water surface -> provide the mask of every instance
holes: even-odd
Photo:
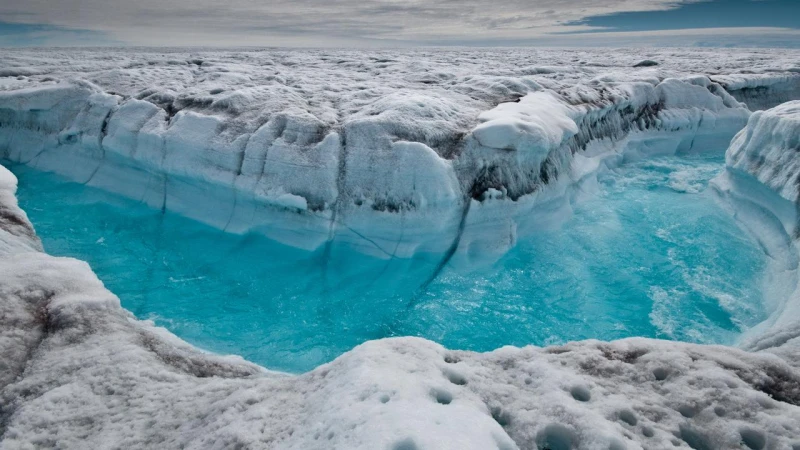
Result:
[[[765,264],[764,255],[706,190],[708,182],[723,167],[723,156],[661,157],[628,165],[600,177],[600,191],[575,207],[575,216],[560,229],[521,239],[516,247],[493,265],[473,270],[447,267],[414,302],[409,302],[438,262],[424,259],[384,261],[339,248],[326,258],[324,251],[311,253],[283,246],[259,236],[231,235],[170,213],[163,214],[138,203],[21,166],[10,167],[20,180],[18,196],[49,253],[87,260],[100,278],[138,318],[151,319],[199,347],[219,353],[234,353],[273,369],[300,373],[330,360],[366,340],[392,336],[423,336],[452,348],[485,351],[505,345],[546,345],[587,338],[610,340],[634,335],[706,343],[731,343],[742,330],[766,318],[759,293]]]

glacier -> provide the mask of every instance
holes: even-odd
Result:
[[[771,317],[745,334],[734,348],[634,338],[611,342],[581,341],[554,347],[506,347],[487,353],[450,350],[427,340],[407,337],[370,341],[307,373],[295,376],[272,372],[238,358],[201,352],[150,322],[136,320],[82,261],[48,256],[15,198],[16,178],[0,168],[1,319],[0,448],[52,447],[325,448],[455,449],[512,448],[800,448],[800,330],[797,282],[797,165],[800,107],[796,101],[800,80],[796,51],[732,52],[693,50],[618,52],[552,50],[340,52],[223,51],[5,51],[0,89],[0,158],[48,171],[235,233],[255,232],[303,250],[344,246],[386,259],[435,254],[440,264],[479,264],[509,251],[520,237],[562,223],[601,170],[653,156],[696,151],[726,151],[726,170],[712,184],[721,201],[768,254],[774,278],[764,298]],[[632,68],[645,57],[660,61],[660,66]]]
[[[653,67],[626,71],[595,66],[598,54],[448,52],[438,55],[422,52],[381,54],[351,53],[231,52],[200,57],[189,54],[148,52],[126,56],[126,61],[107,61],[102,53],[83,52],[74,57],[10,51],[3,62],[11,74],[37,73],[0,91],[1,156],[133,198],[159,209],[173,211],[233,233],[260,232],[277,241],[309,250],[338,243],[387,258],[431,254],[470,260],[497,257],[513,246],[518,234],[530,233],[569,214],[570,200],[582,179],[590,179],[597,169],[634,157],[709,148],[724,149],[732,136],[744,126],[750,111],[731,94],[758,90],[766,103],[794,95],[800,76],[788,67],[746,77],[738,73],[752,61],[710,77],[678,69],[687,58]],[[562,62],[562,66],[525,66],[538,58]]]

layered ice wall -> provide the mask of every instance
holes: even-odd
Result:
[[[119,62],[90,53],[74,54],[79,63],[54,53],[7,55],[11,73],[20,75],[0,93],[0,156],[47,170],[239,233],[254,231],[307,250],[340,243],[382,257],[407,257],[422,253],[475,260],[501,254],[516,243],[517,236],[557,222],[569,214],[571,197],[601,168],[629,158],[684,151],[722,150],[751,114],[729,91],[748,102],[747,89],[769,92],[758,101],[771,102],[798,94],[800,75],[788,67],[752,74],[736,73],[737,62],[725,72],[710,68],[721,58],[694,52],[710,59],[700,66],[689,57],[663,54],[663,67],[639,69],[622,68],[635,62],[612,61],[607,67],[596,67],[608,56],[586,52],[546,54],[560,66],[524,66],[537,52],[489,52],[396,53],[392,56],[345,52],[284,54],[280,52],[228,52],[193,55],[153,52],[121,56]]]
[[[794,204],[800,203],[800,163],[795,154],[800,151],[800,102],[795,101],[785,103],[769,110],[752,114],[747,127],[735,137],[726,154],[726,161],[729,168],[752,175],[761,183],[777,193],[784,199]],[[795,224],[786,224],[791,226],[792,235],[796,236],[800,230],[794,230]]]
[[[765,110],[786,102],[800,98],[800,85],[796,83],[795,75],[800,73],[800,69],[789,69],[789,73],[768,73],[755,75],[751,73],[745,74],[713,76],[714,81],[721,85],[739,101],[745,103],[751,111]]]
[[[0,166],[0,372],[0,448],[240,448],[273,449],[573,449],[716,448],[800,449],[800,371],[797,338],[765,351],[747,352],[738,349],[641,339],[612,342],[584,341],[557,347],[503,348],[486,354],[448,350],[432,342],[413,337],[371,341],[304,375],[292,376],[269,372],[235,357],[221,357],[200,352],[149,322],[136,320],[102,284],[84,262],[42,254],[33,229],[14,200],[15,178]]]
[[[744,337],[743,346],[747,348],[761,348],[780,345],[800,336],[800,293],[798,289],[798,239],[800,235],[800,216],[797,209],[800,204],[800,101],[786,102],[770,110],[756,112],[750,118],[747,126],[733,140],[726,154],[726,171],[713,181],[714,186],[739,220],[758,240],[769,257],[770,276],[765,285],[766,292],[764,296],[772,313],[771,318]]]

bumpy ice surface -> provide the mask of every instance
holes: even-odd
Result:
[[[197,52],[8,51],[1,57],[4,68],[0,95],[3,157],[130,197],[156,208],[176,212],[235,233],[255,231],[288,245],[314,250],[339,243],[384,258],[439,254],[442,268],[453,257],[471,262],[494,258],[512,248],[518,236],[537,232],[550,222],[546,219],[564,214],[577,177],[590,177],[600,165],[617,164],[620,155],[672,153],[699,149],[722,151],[750,114],[738,98],[761,110],[798,96],[796,51],[771,51],[730,55],[711,51],[671,52],[534,51],[525,49],[480,51],[286,52],[277,51]],[[661,65],[648,68],[631,68],[642,59],[657,59]]]
[[[798,144],[797,102],[753,114],[798,96],[797,55],[791,52],[739,53],[684,51],[610,55],[606,52],[536,52],[510,51],[433,53],[283,52],[6,52],[0,101],[0,153],[3,158],[61,175],[235,233],[256,232],[291,246],[332,254],[347,249],[386,259],[434,258],[432,276],[448,267],[496,260],[530,236],[556,230],[607,169],[660,155],[725,149],[733,136],[724,172],[713,181],[713,191],[766,253],[769,282],[762,295],[767,319],[748,330],[735,347],[708,346],[637,338],[611,342],[581,341],[554,347],[508,347],[487,353],[448,350],[430,341],[411,337],[369,341],[325,365],[297,377],[273,373],[238,358],[202,353],[149,322],[136,320],[81,261],[47,256],[15,197],[16,178],[0,170],[1,361],[0,447],[34,447],[345,448],[421,449],[426,448],[800,448],[800,326],[798,322],[796,218],[792,165]],[[662,62],[654,68],[630,68],[644,57]]]

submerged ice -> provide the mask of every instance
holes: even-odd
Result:
[[[273,369],[305,372],[368,340],[394,336],[421,336],[454,349],[487,351],[506,345],[549,345],[590,338],[610,340],[632,336],[656,337],[702,343],[733,343],[739,333],[765,319],[760,296],[764,253],[734,223],[706,189],[708,181],[724,167],[722,156],[696,154],[630,163],[601,176],[598,193],[577,203],[574,215],[561,226],[520,240],[514,249],[494,263],[476,267],[447,267],[420,291],[439,261],[434,258],[380,260],[342,247],[328,254],[312,253],[273,243],[258,235],[241,237],[220,231],[44,173],[17,166],[13,168],[20,180],[19,196],[49,253],[87,260],[103,282],[122,299],[122,305],[142,319],[151,319],[192,343],[217,353],[234,353]]]

